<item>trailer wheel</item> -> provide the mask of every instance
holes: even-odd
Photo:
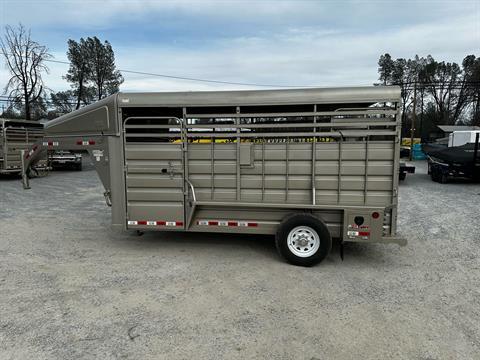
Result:
[[[279,254],[292,264],[302,266],[312,266],[320,262],[329,254],[332,244],[330,233],[326,225],[320,220],[312,215],[304,214],[295,214],[284,219],[280,225],[276,235],[276,246]]]
[[[446,174],[442,173],[440,175],[439,173],[438,181],[442,184],[446,184],[448,182],[448,178]]]

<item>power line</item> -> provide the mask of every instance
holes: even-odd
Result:
[[[312,85],[305,86],[285,85],[262,84],[256,83],[235,82],[229,81],[216,80],[188,77],[172,75],[155,73],[121,69],[118,69],[120,72],[141,75],[152,76],[180,80],[201,82],[222,84],[233,85],[247,86],[266,87],[296,88],[307,87],[316,87]],[[46,59],[45,61],[69,65],[70,63],[66,61]]]
[[[296,88],[319,87],[314,85],[303,85],[299,86],[295,85],[283,85],[265,84],[255,83],[239,82],[216,80],[181,76],[164,74],[145,72],[132,70],[118,69],[120,72],[141,75],[152,76],[173,79],[188,81],[192,81],[208,83],[212,83],[232,85],[248,86],[282,88]],[[69,61],[49,59],[45,59],[44,61],[49,62],[70,65]],[[7,55],[13,55],[12,53]]]

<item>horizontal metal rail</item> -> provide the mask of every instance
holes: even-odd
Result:
[[[144,128],[147,129],[168,129],[172,128],[172,126],[171,124],[159,125],[158,124],[152,125],[145,124],[133,125],[127,124],[126,123],[125,128],[130,129],[130,128],[133,129],[137,128],[140,129]],[[180,124],[177,125],[180,126]],[[177,128],[180,129],[180,127]]]
[[[219,129],[226,128],[236,129],[239,128],[241,129],[244,128],[281,128],[318,128],[341,127],[356,126],[354,127],[363,126],[396,126],[398,122],[394,121],[381,121],[377,122],[373,121],[374,122],[353,122],[349,123],[345,122],[337,123],[294,123],[290,122],[286,123],[280,122],[265,124],[241,124],[239,125],[222,123],[210,124],[192,124],[184,126],[188,129],[203,128]]]
[[[348,206],[342,205],[317,205],[309,204],[275,203],[269,203],[265,202],[259,203],[251,202],[223,202],[203,201],[199,201],[195,203],[198,206],[227,207],[235,206],[233,207],[237,208],[241,207],[268,208],[280,208],[278,209],[286,208],[322,210],[334,210],[357,209],[363,209],[367,208],[373,211],[381,211],[393,205],[380,206],[368,205],[367,206],[363,205]]]
[[[155,138],[180,138],[182,134],[180,132],[176,133],[128,133],[124,136],[127,138],[137,138],[135,137],[142,138],[146,137]]]
[[[298,112],[260,113],[232,113],[210,114],[191,114],[187,113],[185,118],[240,118],[263,117],[285,117],[314,116],[331,116],[354,115],[358,116],[373,115],[396,115],[397,111],[395,110],[377,110],[373,108],[371,109],[367,109],[360,111],[357,109],[354,111],[335,111],[313,112]]]
[[[354,137],[377,136],[393,136],[398,135],[396,131],[370,130],[343,130],[341,134],[338,132],[293,132],[289,133],[285,132],[261,133],[254,132],[250,133],[243,132],[239,133],[219,133],[215,132],[201,133],[192,133],[192,132],[185,134],[189,138],[203,137],[212,138],[210,137],[219,138],[234,138],[238,137],[242,138],[281,137],[311,137],[315,136],[322,137]],[[148,134],[148,137],[158,137],[154,134]]]

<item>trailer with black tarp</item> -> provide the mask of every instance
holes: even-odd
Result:
[[[428,173],[435,182],[445,183],[452,179],[466,179],[474,181],[480,181],[480,168],[479,145],[479,134],[477,134],[475,143],[468,143],[461,146],[449,147],[438,145],[424,145],[424,150],[428,157]]]

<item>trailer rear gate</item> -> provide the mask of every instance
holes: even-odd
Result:
[[[345,241],[382,242],[404,242],[395,236],[399,161],[400,114],[400,90],[397,86],[360,88],[182,93],[128,94],[121,93],[79,111],[60,118],[47,125],[47,140],[59,142],[59,147],[72,149],[87,148],[96,160],[97,169],[114,206],[112,223],[125,229],[230,232],[276,234],[283,220],[290,214],[312,214],[326,226],[331,235]]]

